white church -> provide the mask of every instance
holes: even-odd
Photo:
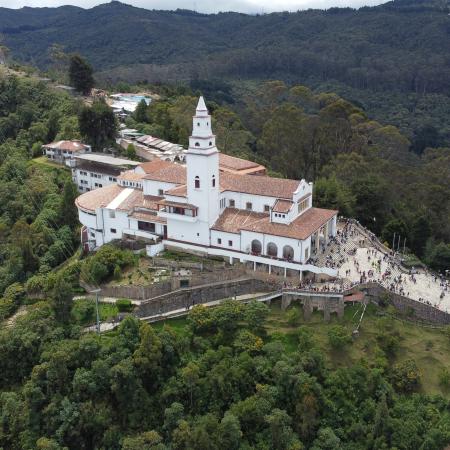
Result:
[[[224,257],[232,263],[238,261],[250,264],[256,269],[264,265],[268,272],[285,273],[295,271],[302,280],[303,272],[336,276],[336,270],[311,264],[311,260],[336,232],[337,211],[312,207],[312,183],[253,174],[251,170],[229,170],[231,160],[238,169],[255,163],[221,154],[217,149],[209,115],[204,99],[200,96],[193,122],[193,130],[185,160],[186,165],[160,160],[143,163],[131,170],[122,172],[114,184],[84,193],[76,199],[82,230],[82,244],[91,250],[113,240],[125,238],[141,238],[150,242],[158,242],[159,248],[163,247],[206,255]]]

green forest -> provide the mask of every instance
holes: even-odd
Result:
[[[160,11],[138,8],[115,1],[88,9],[71,6],[41,9],[37,8],[12,9],[0,8],[0,44],[8,48],[12,59],[46,69],[58,64],[61,48],[67,53],[80,52],[92,63],[102,84],[115,83],[120,80],[135,83],[141,81],[183,83],[199,80],[225,80],[242,85],[247,81],[282,80],[290,86],[298,84],[305,85],[319,92],[333,91],[355,104],[376,120],[397,126],[411,140],[428,140],[435,146],[450,145],[450,118],[449,101],[450,83],[448,3],[430,0],[397,0],[377,6],[356,9],[338,8],[251,15],[229,12],[208,15],[185,10]]]
[[[262,303],[252,302],[246,305],[230,301],[216,308],[194,307],[186,320],[153,326],[128,316],[116,331],[100,335],[83,334],[76,324],[63,325],[55,319],[53,307],[45,302],[37,303],[9,329],[0,331],[0,371],[0,447],[13,450],[18,449],[60,450],[64,449],[181,450],[247,449],[274,450],[404,449],[439,450],[450,442],[450,418],[448,399],[440,395],[423,394],[421,373],[413,359],[398,359],[397,355],[414,325],[404,329],[391,319],[373,317],[374,332],[366,331],[368,341],[352,343],[348,328],[337,324],[308,326],[300,325],[296,314],[288,314],[287,322]],[[427,335],[434,340],[428,348],[448,352],[449,338],[435,332]],[[345,356],[355,346],[361,346],[362,358],[348,365]],[[441,375],[441,384],[449,385],[450,377],[445,370]],[[416,356],[422,342],[409,350]],[[277,333],[269,327],[277,325]],[[334,364],[327,354],[334,355]]]
[[[303,323],[301,311],[295,307],[282,314],[276,304],[270,307],[254,302],[245,305],[231,300],[216,308],[193,307],[186,319],[151,326],[128,315],[116,330],[98,336],[83,329],[94,321],[94,305],[88,300],[73,300],[74,295],[84,293],[79,280],[95,284],[109,280],[136,264],[139,256],[110,244],[86,258],[79,250],[79,225],[73,199],[78,195],[69,170],[42,158],[41,144],[57,139],[83,139],[99,151],[112,145],[117,125],[110,108],[101,100],[87,106],[81,99],[54,89],[50,83],[22,74],[0,76],[0,450],[122,449],[179,450],[249,449],[272,450],[442,449],[450,443],[448,329],[427,330],[392,319],[390,308],[369,308],[359,341],[352,338],[354,310],[348,308],[343,321]],[[115,85],[115,91],[149,89],[161,97],[148,106],[141,103],[126,125],[171,141],[186,145],[198,94],[204,93],[213,117],[218,146],[224,152],[265,163],[271,174],[314,181],[316,206],[337,208],[342,215],[355,217],[389,243],[394,232],[407,237],[407,249],[438,272],[450,267],[450,148],[433,146],[427,141],[417,148],[397,127],[372,120],[361,107],[330,91],[317,92],[303,85],[273,81],[240,86],[198,80],[188,85]],[[131,302],[102,309],[102,318],[117,314],[119,306],[127,310]]]

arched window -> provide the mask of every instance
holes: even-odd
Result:
[[[210,146],[212,146],[212,142],[210,140],[209,145]]]
[[[198,188],[196,189],[200,188],[200,180],[199,176],[196,176],[195,179],[195,188]]]
[[[260,255],[262,251],[262,245],[260,241],[256,239],[251,242],[251,251],[253,254]]]
[[[199,141],[198,143],[197,141],[195,144],[196,147],[199,147],[200,145]]]
[[[197,126],[200,127],[200,122],[197,122]]]
[[[216,186],[216,182],[215,175],[213,175],[212,178],[212,187],[215,187]]]
[[[294,252],[293,248],[289,245],[285,245],[283,248],[283,258],[289,260],[293,260],[294,256]]]
[[[267,255],[273,257],[277,257],[278,251],[276,244],[275,244],[271,242],[267,244]]]

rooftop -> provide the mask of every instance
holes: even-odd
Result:
[[[89,153],[85,154],[81,154],[74,157],[79,160],[94,162],[107,165],[123,167],[130,166],[138,166],[140,163],[136,161],[128,160],[130,159],[119,158],[113,157],[115,156],[99,153]]]
[[[79,141],[73,140],[72,141],[68,140],[60,140],[62,141],[57,141],[44,145],[43,144],[43,148],[54,149],[69,151],[76,152],[87,151],[91,148],[88,145],[84,144]]]
[[[76,206],[84,210],[94,211],[98,208],[105,207],[113,201],[125,188],[122,187],[116,184],[114,184],[98,189],[87,192],[78,196],[75,202]]]
[[[305,240],[329,220],[336,215],[339,211],[314,208],[309,209],[289,224],[284,224],[271,222],[269,214],[263,213],[259,213],[231,208],[227,207],[211,229],[238,234],[241,231],[251,231],[264,234],[284,237],[301,240]]]
[[[284,200],[278,199],[275,203],[273,208],[273,212],[282,213],[288,213],[290,209],[293,204],[293,202],[289,200]]]
[[[159,169],[145,175],[144,178],[148,180],[158,181],[176,184],[186,184],[186,168],[178,164],[168,162],[168,166],[164,166]]]
[[[222,173],[220,176],[220,187],[222,192],[224,191],[241,192],[251,194],[278,198],[281,199],[292,199],[294,193],[297,189],[301,181],[294,180],[268,177],[269,176],[240,175],[229,173]]]
[[[133,170],[129,170],[122,172],[119,177],[117,178],[121,180],[132,181],[140,181],[145,175],[141,173],[137,173]]]
[[[159,159],[155,159],[155,160],[139,164],[139,166],[146,174],[153,173],[164,168],[171,166],[173,163]]]
[[[261,170],[265,170],[265,167],[255,162],[236,157],[222,153],[219,153],[219,166],[221,170],[228,171],[236,171],[238,172],[252,170],[256,169]]]

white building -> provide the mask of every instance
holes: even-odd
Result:
[[[223,170],[220,166],[220,156],[211,127],[211,118],[201,96],[193,121],[193,130],[186,156],[186,166],[159,160],[140,165],[133,171],[124,172],[115,184],[83,194],[76,200],[80,221],[84,225],[83,242],[90,248],[98,247],[112,240],[132,236],[157,240],[161,239],[165,247],[227,258],[231,261],[252,262],[255,268],[262,264],[268,267],[269,272],[275,269],[299,271],[300,277],[304,271],[335,276],[337,271],[329,268],[313,266],[309,261],[336,231],[337,211],[312,207],[312,184],[302,180],[291,180],[252,175],[240,170]],[[240,166],[231,160],[227,160],[228,166]]]
[[[91,152],[91,146],[87,145],[75,140],[71,141],[67,140],[63,140],[47,144],[42,146],[43,154],[49,159],[58,163],[66,165],[70,167],[74,167],[75,163],[75,156],[86,153]]]
[[[123,158],[117,158],[111,155],[99,153],[87,153],[74,156],[74,164],[72,168],[72,178],[77,187],[80,192],[85,192],[107,186],[111,184],[116,184],[118,179],[122,172],[138,166],[141,163]]]

